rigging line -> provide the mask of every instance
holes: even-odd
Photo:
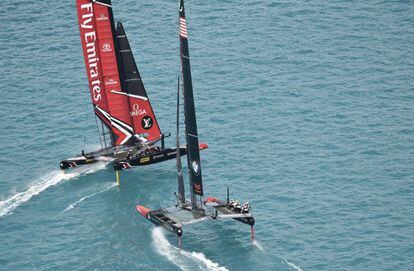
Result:
[[[101,133],[100,128],[99,130],[98,118],[95,112],[95,107],[92,102],[93,101],[87,100],[87,104],[90,105],[88,104],[92,105],[95,118],[95,121],[97,130],[99,137],[99,139],[100,143],[102,149],[103,147]],[[86,129],[84,129],[85,137],[86,139]]]
[[[95,120],[96,126],[99,136],[100,143],[101,147],[102,150],[103,148],[102,140],[101,136],[101,133],[99,129],[99,126],[96,114],[95,115]]]
[[[87,128],[86,130],[87,125],[86,123],[88,122],[88,118],[86,114],[85,113],[84,130],[83,128],[84,132],[83,130],[84,136],[84,147],[86,147],[87,143]],[[93,106],[92,102],[90,102],[92,101],[88,99],[84,100],[86,101],[87,106],[84,107],[87,107],[91,104]]]
[[[83,130],[84,138],[84,143],[86,146],[86,128],[85,130],[87,121],[87,117],[85,114],[84,122],[84,126],[83,124],[84,128]],[[89,102],[91,101],[87,99],[85,100],[87,105],[84,107],[88,107],[91,102]]]

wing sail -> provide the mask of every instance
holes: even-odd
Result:
[[[121,145],[127,143],[133,135],[133,131],[132,122],[129,111],[129,101],[126,96],[115,94],[122,91],[119,76],[116,54],[116,50],[113,35],[114,26],[110,0],[100,1],[77,0],[77,8],[80,32],[91,96],[95,111],[95,113],[99,118],[111,131],[114,145]]]
[[[177,172],[178,192],[178,199],[181,204],[185,204],[185,194],[184,181],[182,167],[180,151],[179,134],[180,118],[179,120],[180,109],[179,111],[180,103],[180,78],[178,77],[177,98],[176,122],[176,168]]]
[[[161,135],[161,131],[158,124],[149,99],[143,83],[137,66],[127,37],[123,25],[119,22],[117,25],[116,34],[117,48],[118,52],[121,80],[121,85],[123,90],[124,91],[116,94],[126,96],[129,100],[129,109],[135,135],[136,134],[147,134],[146,138],[151,141],[152,140],[159,139]]]
[[[184,4],[183,0],[181,0],[179,8],[179,21],[180,53],[182,68],[182,74],[184,86],[184,103],[186,131],[188,166],[190,178],[191,194],[191,201],[194,208],[197,208],[202,205],[202,199],[197,199],[197,196],[203,196],[203,190],[201,168],[199,149],[199,144],[197,126],[193,91],[188,44],[188,34],[185,16]]]

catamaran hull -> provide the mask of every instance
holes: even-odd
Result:
[[[129,169],[133,167],[149,165],[169,160],[177,158],[176,157],[177,153],[177,149],[175,148],[167,148],[158,152],[153,154],[143,155],[138,156],[130,159],[126,159],[121,161],[116,161],[114,164],[114,169],[116,170],[120,170]],[[179,149],[180,153],[180,156],[186,155],[188,150],[184,147],[183,147]]]
[[[99,161],[101,161],[104,159],[99,159],[99,160],[94,158],[90,159],[82,157],[78,157],[78,158],[64,160],[60,162],[60,169],[65,170],[65,169],[74,168],[81,166],[95,163]],[[108,157],[104,160],[108,160],[112,158]]]
[[[114,163],[114,168],[117,172],[117,170],[122,170],[129,169],[133,167],[142,166],[153,164],[177,158],[177,153],[176,148],[165,148],[159,152],[152,154],[148,154],[140,155],[130,159],[119,160]],[[187,155],[187,147],[180,147],[180,156]],[[208,149],[208,145],[204,143],[200,143],[199,145],[200,150]]]
[[[109,154],[102,156],[97,155],[91,158],[87,158],[82,156],[77,157],[61,161],[60,164],[60,168],[63,170],[70,168],[75,168],[81,166],[95,163],[101,161],[115,160],[114,165],[114,170],[121,170],[130,168],[136,166],[141,166],[153,164],[176,158],[176,149],[168,148],[151,154],[139,156],[136,158],[131,159],[127,159],[127,153],[117,154]],[[186,148],[180,148],[180,154],[181,156],[186,154]]]
[[[136,209],[136,210],[145,218],[156,226],[159,226],[164,228],[170,231],[175,234],[179,237],[181,237],[183,233],[182,226],[164,216],[161,211],[153,211],[143,206],[137,204]]]
[[[189,208],[184,207],[180,207],[164,209],[152,210],[141,205],[136,205],[136,210],[145,218],[156,226],[160,226],[176,234],[181,237],[183,233],[183,226],[186,225],[202,222],[208,220],[214,220],[233,219],[251,226],[252,232],[252,240],[254,235],[253,228],[255,220],[250,212],[245,213],[236,211],[233,209],[229,208],[228,203],[217,199],[213,197],[208,197],[205,203],[215,209],[215,213],[207,214],[205,209],[201,210],[192,210],[190,206]],[[182,214],[177,213],[183,211],[187,212],[191,215],[190,219]]]
[[[106,153],[105,155],[101,155],[97,152],[64,160],[60,162],[60,168],[63,170],[70,168],[76,168],[76,167],[95,163],[101,161],[106,161],[115,160],[114,165],[114,170],[122,170],[132,168],[132,167],[149,165],[173,159],[175,159],[177,154],[176,148],[164,148],[154,152],[146,154],[141,155],[137,155],[134,157],[129,159],[127,158],[129,150],[131,149],[127,149],[127,151],[120,152],[116,154],[112,153]],[[180,156],[187,155],[187,147],[180,147]],[[203,150],[208,148],[208,144],[200,143],[200,149]],[[139,149],[134,148],[134,152],[137,153]]]
[[[235,210],[228,208],[228,204],[226,202],[213,197],[208,197],[206,201],[207,203],[212,202],[219,204],[217,206],[213,206],[216,210],[225,215],[229,215],[229,216],[233,215],[237,215],[241,214],[240,212],[236,212]],[[255,221],[254,217],[250,216],[245,216],[247,217],[237,217],[233,218],[233,219],[243,223],[247,224],[254,227]]]

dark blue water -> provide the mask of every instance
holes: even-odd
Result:
[[[0,122],[0,270],[414,270],[414,3],[410,1],[203,1],[186,1],[191,57],[200,137],[210,148],[202,153],[206,195],[225,197],[225,187],[229,186],[234,197],[250,201],[257,219],[257,244],[249,242],[249,229],[235,222],[199,224],[186,229],[183,253],[178,253],[176,237],[155,228],[135,213],[134,206],[139,203],[155,208],[173,205],[176,186],[174,161],[124,172],[120,189],[114,187],[115,177],[110,165],[100,164],[63,175],[58,169],[58,162],[84,149],[93,150],[99,146],[91,107],[77,24],[75,1],[7,1],[0,2]],[[179,72],[177,1],[114,1],[114,15],[123,21],[160,125],[165,132],[174,132],[176,79]]]

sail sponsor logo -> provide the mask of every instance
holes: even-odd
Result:
[[[108,43],[104,43],[106,44],[103,44],[102,48],[102,52],[112,52],[112,48],[110,44]]]
[[[105,80],[105,84],[106,86],[110,85],[114,85],[118,84],[118,81],[115,80],[111,78],[109,78],[106,82]]]
[[[133,116],[138,116],[142,115],[147,114],[146,110],[145,109],[141,109],[139,108],[139,104],[134,104],[133,106],[133,110],[130,115]]]
[[[143,129],[148,130],[153,126],[153,121],[151,117],[150,116],[147,116],[143,117],[141,121],[141,125]]]
[[[193,161],[192,164],[192,168],[195,174],[198,175],[199,175],[200,167],[198,162],[197,161]]]
[[[85,10],[87,14],[83,14],[82,17],[83,21],[81,23],[81,27],[85,29],[92,29],[93,27],[92,20],[93,22],[93,4],[91,3],[87,3],[89,4],[82,4],[81,6],[81,10]]]
[[[150,161],[150,157],[144,157],[140,159],[140,163],[145,163]]]
[[[100,21],[107,21],[109,19],[107,15],[106,17],[106,14],[102,13],[100,13],[99,17],[95,20]]]
[[[85,13],[81,17],[81,21],[80,25],[82,29],[91,30],[84,33],[84,37],[87,62],[88,76],[89,76],[93,99],[96,102],[102,99],[101,89],[99,77],[99,67],[98,69],[99,58],[97,57],[96,46],[97,37],[96,36],[96,31],[94,30],[93,17],[93,6],[92,2],[87,4],[81,4],[81,11]]]
[[[160,154],[162,155],[157,155],[153,156],[153,159],[163,158],[164,156],[164,154]]]
[[[198,184],[194,183],[193,186],[196,193],[201,193],[201,184]]]

